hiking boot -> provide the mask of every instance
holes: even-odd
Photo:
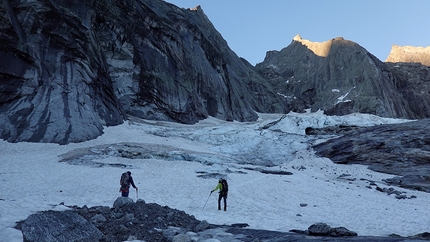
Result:
[[[224,208],[224,211],[226,211],[226,208]]]

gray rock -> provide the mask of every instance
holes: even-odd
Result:
[[[48,211],[30,215],[22,224],[22,231],[24,240],[29,242],[34,241],[58,242],[59,241],[99,241],[103,236],[102,232],[100,231],[93,225],[75,212],[71,211],[58,212],[54,211]]]
[[[230,225],[231,227],[235,227],[242,228],[249,227],[249,224],[245,223],[235,223]]]
[[[179,234],[175,236],[174,235],[172,242],[189,242],[191,241],[191,237],[189,235],[185,234]]]
[[[430,90],[430,67],[428,64],[427,66],[417,63],[385,63],[388,68],[390,72],[396,80],[396,87],[398,92],[402,94],[402,98],[404,102],[409,104],[410,113],[411,113],[410,119],[414,119],[429,118],[430,102],[430,93],[422,90]]]
[[[384,173],[396,175],[395,178],[383,180],[388,184],[421,191],[430,192],[430,142],[430,127],[428,118],[416,121],[399,124],[377,125],[379,126],[357,128],[337,133],[338,137],[319,144],[313,147],[317,155],[329,158],[334,162],[341,164],[360,164],[368,166],[372,170]]]
[[[127,22],[119,21],[105,21],[99,27],[97,33],[106,44],[102,50],[107,55],[109,67],[113,72],[113,80],[117,96],[125,110],[131,115],[148,119],[175,121],[183,123],[194,123],[209,116],[225,120],[251,121],[257,118],[255,111],[263,110],[267,112],[286,111],[281,99],[268,83],[260,76],[248,62],[239,58],[228,46],[226,42],[216,30],[199,5],[193,9],[182,9],[170,4],[146,0],[136,3],[135,7],[124,9],[128,16],[133,16],[130,12],[139,18],[130,18]],[[133,34],[128,27],[128,21],[136,24]],[[112,1],[111,5],[119,5],[117,1]],[[111,38],[114,36],[122,36],[119,38]],[[135,33],[145,33],[140,35]]]
[[[429,89],[429,67],[420,66],[413,70],[404,67],[399,63],[383,63],[357,43],[339,37],[321,43],[308,41],[297,35],[288,46],[279,51],[271,51],[267,53],[264,61],[256,65],[257,71],[275,86],[276,90],[284,96],[288,106],[292,111],[303,112],[307,109],[316,110],[324,110],[327,115],[343,115],[356,112],[373,114],[384,117],[419,119],[430,117],[430,93],[421,91]]]
[[[100,207],[82,208],[73,205],[74,210],[87,220],[99,214],[106,218],[106,222],[101,222],[96,226],[104,235],[101,241],[124,241],[131,240],[154,241],[172,241],[175,236],[182,234],[192,236],[192,240],[201,241],[211,238],[226,241],[243,241],[247,242],[256,241],[269,241],[273,242],[290,241],[314,241],[318,240],[339,242],[344,241],[358,241],[362,242],[375,241],[383,242],[406,241],[415,241],[428,240],[429,233],[424,233],[414,236],[409,237],[393,236],[386,237],[358,236],[345,238],[344,236],[354,235],[354,233],[342,227],[336,228],[330,228],[329,236],[342,236],[326,238],[309,236],[308,231],[296,230],[292,230],[289,232],[282,232],[244,228],[246,224],[218,225],[211,224],[207,229],[197,233],[189,232],[201,222],[182,211],[155,204],[137,203],[133,203],[118,209],[122,214],[133,214],[136,222],[128,222],[126,216],[117,217],[112,215],[116,213],[114,209],[97,209]],[[65,220],[61,219],[55,224],[62,227],[64,222],[68,223],[67,219]],[[25,221],[18,224],[16,228],[22,230]],[[330,226],[321,223],[322,226],[316,225],[320,230]],[[177,236],[178,240],[183,239],[187,242],[188,236]],[[30,238],[36,230],[26,230]],[[94,241],[90,239],[75,240],[71,239],[66,241]],[[51,241],[47,239],[40,239],[39,241]],[[77,234],[75,238],[80,238]],[[73,212],[68,210],[67,213]]]
[[[104,222],[107,221],[105,217],[104,216],[100,214],[97,214],[93,216],[90,220],[91,224],[92,223]]]
[[[327,236],[336,237],[353,236],[357,236],[357,233],[349,230],[344,227],[340,227],[332,228],[328,225],[325,223],[318,223],[311,225],[308,229],[308,233],[309,235],[318,236]]]
[[[115,201],[113,205],[113,208],[118,209],[124,207],[124,206],[129,204],[133,204],[134,202],[131,198],[127,197],[118,197]]]
[[[97,212],[102,213],[108,213],[110,211],[110,207],[108,206],[98,206],[91,208],[93,209]]]
[[[0,55],[0,138],[13,142],[27,141],[65,144],[93,139],[103,133],[103,127],[121,124],[130,115],[148,119],[172,121],[191,124],[210,116],[225,120],[250,121],[258,119],[256,112],[281,112],[288,111],[279,96],[248,62],[240,58],[231,50],[200,7],[193,9],[183,9],[163,1],[142,0],[138,1],[117,1],[113,0],[99,1],[49,1],[35,0],[30,4],[23,0],[10,0],[0,6],[1,48]]]
[[[329,234],[331,227],[328,225],[324,223],[316,223],[312,225],[308,228],[308,232],[310,235],[321,236],[326,236]]]
[[[100,54],[100,47],[91,25],[91,21],[95,16],[91,8],[91,3],[84,1],[79,1],[69,4],[65,1],[61,2],[54,2],[34,1],[30,4],[17,0],[12,0],[0,5],[0,23],[1,27],[0,74],[0,137],[11,142],[27,141],[34,142],[49,142],[63,144],[71,142],[79,142],[95,138],[103,133],[103,126],[109,126],[121,124],[126,117],[114,93],[112,82],[108,72],[104,56]]]
[[[197,225],[196,226],[194,229],[195,232],[197,232],[205,230],[209,227],[209,223],[205,220],[202,221]]]
[[[357,236],[358,234],[356,232],[348,230],[347,228],[343,227],[338,227],[334,228],[331,228],[328,235],[332,237],[336,237],[353,236]]]

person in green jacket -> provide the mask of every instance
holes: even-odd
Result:
[[[227,205],[227,201],[226,203],[228,192],[228,185],[226,180],[221,178],[220,178],[218,183],[216,187],[211,192],[211,193],[219,189],[220,190],[219,194],[218,203],[218,210],[221,210],[221,199],[223,199],[224,203],[224,211],[226,211]]]

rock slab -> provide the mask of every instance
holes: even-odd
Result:
[[[22,230],[24,241],[33,242],[43,241],[47,242],[70,241],[81,241],[96,242],[103,238],[103,233],[92,224],[75,212],[71,211],[65,211],[61,212],[55,211],[46,211],[30,215],[22,224]]]

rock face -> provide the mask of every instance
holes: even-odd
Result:
[[[308,228],[308,232],[310,235],[319,236],[330,236],[334,237],[353,236],[357,236],[357,233],[349,230],[344,227],[339,227],[333,228],[325,223],[317,223],[312,225]]]
[[[399,176],[392,179],[387,179],[385,182],[389,184],[411,189],[430,192],[430,128],[429,126],[430,120],[425,119],[416,121],[399,124],[381,125],[371,127],[340,130],[336,134],[341,136],[328,141],[314,146],[317,155],[323,156],[331,159],[333,162],[343,164],[361,164],[366,165],[372,170]]]
[[[386,63],[393,77],[396,81],[396,91],[401,94],[403,102],[408,109],[410,119],[415,119],[430,118],[430,65],[428,66],[417,63],[404,63],[400,62],[398,63]]]
[[[389,55],[386,60],[386,62],[394,62],[415,63],[419,63],[426,66],[430,66],[430,46],[426,47],[403,46],[393,45]]]
[[[410,81],[403,76],[407,73],[402,70],[393,74],[392,70],[393,66],[383,63],[356,43],[340,38],[336,38],[322,43],[312,42],[296,36],[290,45],[280,51],[274,51],[268,52],[264,61],[256,65],[258,72],[274,85],[276,90],[283,95],[289,107],[292,111],[302,112],[308,108],[315,112],[319,109],[324,110],[327,115],[341,115],[356,112],[373,114],[384,117],[407,118],[422,118],[429,117],[429,112],[422,112],[413,107],[421,101],[414,99],[415,91],[410,89]],[[410,95],[404,93],[405,91],[414,93]],[[425,103],[425,108],[430,107]]]
[[[32,242],[43,241],[49,242],[60,241],[91,241],[96,242],[101,240],[103,236],[102,232],[89,222],[77,213],[70,211],[59,212],[53,211],[48,211],[30,215],[21,225],[21,229],[23,233],[24,241]]]
[[[307,231],[296,230],[289,232],[283,232],[242,228],[242,226],[209,224],[205,221],[200,221],[182,211],[151,203],[146,203],[140,199],[136,202],[129,202],[121,207],[111,208],[107,206],[83,207],[72,206],[70,211],[57,212],[51,211],[41,212],[36,215],[31,215],[25,220],[19,223],[16,227],[24,233],[24,241],[243,241],[247,242],[256,241],[314,241],[318,240],[329,241],[379,241],[384,242],[405,241],[405,237],[381,237],[359,236],[354,232],[343,227],[333,228],[324,223],[318,223],[311,225]],[[428,239],[428,232],[408,238],[418,241]],[[56,222],[51,226],[46,226],[46,222]],[[34,223],[36,216],[40,224]],[[44,224],[43,230],[38,229]],[[94,229],[95,233],[88,233]]]
[[[140,199],[135,202],[128,198],[119,197],[115,202],[117,206],[112,208],[105,206],[99,206],[88,208],[87,206],[81,207],[72,206],[70,211],[57,212],[51,211],[47,211],[31,215],[16,227],[22,231],[25,241],[129,241],[133,240],[156,241],[172,241],[167,238],[174,236],[169,233],[168,227],[172,226],[178,229],[180,228],[186,231],[199,231],[194,229],[201,223],[192,216],[185,213],[185,212],[156,204],[148,204]]]
[[[192,124],[209,116],[225,120],[251,121],[257,118],[256,112],[283,112],[287,110],[271,86],[254,71],[252,66],[234,53],[213,26],[200,7],[193,9],[181,9],[166,2],[149,0],[133,1],[35,0],[10,0],[0,5],[0,137],[11,142],[27,141],[36,142],[50,142],[64,144],[92,139],[103,133],[103,126],[119,125],[130,115],[149,119],[166,120]]]
[[[144,3],[128,8],[126,12],[136,17],[128,20],[132,23],[122,21],[111,21],[115,16],[104,19],[97,30],[100,36],[106,37],[104,51],[109,59],[110,68],[116,73],[113,78],[116,92],[123,106],[129,114],[142,118],[175,121],[186,123],[194,123],[199,120],[211,116],[225,120],[251,121],[257,118],[255,111],[263,112],[281,112],[285,111],[281,98],[272,90],[271,86],[254,71],[251,65],[231,51],[222,36],[217,32],[200,7],[192,9],[180,9],[167,3],[154,1],[141,1]],[[129,24],[133,25],[133,31],[130,30]],[[145,33],[140,36],[135,33]]]
[[[12,142],[24,141],[37,142],[50,142],[62,144],[70,142],[78,142],[94,138],[102,134],[103,126],[116,125],[122,123],[125,116],[115,97],[104,56],[100,52],[96,37],[91,29],[91,23],[94,13],[84,4],[72,4],[65,1],[4,1],[0,6],[0,57],[0,137]]]

